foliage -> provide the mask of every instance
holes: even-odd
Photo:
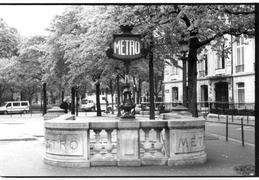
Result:
[[[239,174],[243,176],[255,176],[255,166],[253,165],[248,164],[250,165],[242,165],[234,167],[234,171],[235,171]]]
[[[178,41],[182,38],[189,39],[189,54],[188,59],[189,63],[188,72],[188,86],[192,88],[188,88],[188,94],[189,110],[195,117],[198,115],[196,102],[197,100],[197,70],[196,65],[198,60],[197,56],[206,45],[218,46],[218,44],[224,44],[225,39],[221,38],[226,34],[237,36],[242,34],[247,35],[254,35],[254,5],[164,5],[141,5],[139,6],[127,6],[121,7],[124,9],[124,13],[120,16],[118,18],[122,24],[133,24],[139,28],[147,42],[149,42],[153,39],[156,45],[162,47],[161,49],[168,50],[169,55],[172,51],[171,60],[174,60],[174,55],[179,52]],[[214,40],[220,41],[219,43],[209,44]],[[228,51],[223,47],[224,50],[222,54],[226,55]]]
[[[18,47],[17,47],[19,43],[19,36],[18,31],[14,28],[8,26],[2,18],[0,18],[0,58],[9,58],[15,55],[17,55]]]
[[[98,82],[104,89],[118,73],[123,77],[123,63],[116,60],[110,59],[106,56],[105,52],[113,38],[113,34],[121,33],[119,26],[123,25],[134,24],[133,34],[142,34],[142,40],[146,43],[147,47],[154,56],[155,83],[155,93],[161,91],[162,83],[162,79],[156,77],[161,77],[166,63],[166,59],[170,59],[171,63],[181,69],[182,67],[178,65],[178,60],[182,55],[180,51],[178,42],[183,39],[189,40],[189,51],[188,55],[189,65],[188,71],[189,101],[190,107],[196,107],[197,94],[196,90],[197,72],[196,65],[198,60],[197,55],[204,51],[209,45],[213,50],[217,50],[221,56],[227,58],[230,51],[229,39],[226,35],[233,35],[236,41],[241,34],[247,37],[254,36],[254,5],[245,4],[221,5],[216,4],[202,5],[173,5],[167,4],[161,5],[155,4],[133,5],[77,5],[68,7],[63,13],[54,17],[49,28],[50,35],[46,37],[37,36],[24,39],[21,42],[17,30],[8,26],[1,18],[0,23],[0,60],[9,62],[1,66],[0,79],[0,98],[2,93],[9,86],[18,89],[28,90],[37,86],[37,88],[26,93],[39,91],[42,82],[48,82],[48,91],[57,92],[67,91],[68,94],[72,85],[79,85],[81,93],[88,91],[92,91],[94,82]],[[137,89],[140,90],[142,81],[148,83],[148,59],[143,59],[137,61],[131,62],[130,74],[133,78]],[[196,117],[197,109],[189,109]],[[151,40],[154,45],[152,50],[150,44]]]
[[[14,64],[14,60],[12,59],[2,58],[4,59],[0,59],[0,104],[2,104],[2,98],[3,94],[10,90],[14,84],[14,82],[12,82],[10,78],[11,76],[12,68]]]

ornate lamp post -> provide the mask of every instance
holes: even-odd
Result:
[[[118,102],[117,106],[118,112],[117,117],[120,117],[121,116],[120,105],[120,93],[119,80],[119,75],[116,76],[117,84],[117,96]]]
[[[180,50],[183,55],[181,59],[183,63],[183,106],[186,107],[187,107],[187,95],[186,80],[186,61],[188,60],[188,56],[187,58],[186,55],[188,51],[189,47],[188,48],[188,44],[189,46],[188,41],[183,40],[179,41],[180,49]]]
[[[122,119],[125,118],[135,118],[134,113],[130,112],[135,106],[134,102],[132,100],[131,96],[132,94],[130,89],[129,76],[129,69],[130,63],[134,60],[140,59],[146,56],[147,52],[148,51],[144,48],[144,44],[141,40],[141,35],[136,35],[131,33],[133,26],[131,25],[127,25],[125,26],[120,26],[120,27],[123,32],[122,34],[117,34],[113,35],[113,40],[110,44],[110,48],[106,51],[107,56],[110,58],[123,61],[124,62],[125,70],[125,83],[123,93],[124,98],[123,101],[123,105],[121,105],[121,107],[124,111],[124,112],[121,117]]]

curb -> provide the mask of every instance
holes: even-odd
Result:
[[[6,139],[0,139],[0,142],[4,142],[9,141],[7,142],[11,141],[13,142],[14,141],[36,141],[39,139],[35,138],[10,138]]]
[[[213,123],[217,123],[226,124],[226,121],[215,121],[211,120],[211,121],[207,119],[206,122]],[[228,122],[228,124],[237,125],[241,125],[241,123]],[[242,125],[246,126],[250,126],[254,127],[256,125],[251,124],[247,124],[245,123]]]

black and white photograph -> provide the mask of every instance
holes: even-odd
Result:
[[[253,178],[259,176],[258,165],[258,122],[258,92],[259,12],[259,4],[254,2],[164,2],[86,2],[76,2],[29,3],[0,3],[0,177],[5,178],[150,178],[212,178],[216,177],[231,178]]]

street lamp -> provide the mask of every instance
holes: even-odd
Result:
[[[187,107],[187,95],[186,80],[186,61],[188,60],[188,56],[187,58],[186,55],[188,51],[189,47],[188,48],[189,44],[188,41],[182,40],[180,41],[179,42],[179,46],[180,50],[183,55],[181,59],[183,63],[183,106],[186,107]]]
[[[125,84],[123,92],[124,99],[123,100],[123,105],[121,105],[121,107],[124,111],[121,117],[121,119],[132,119],[130,120],[136,119],[134,115],[131,111],[131,109],[133,109],[135,105],[132,101],[131,96],[132,92],[131,94],[129,79],[129,67],[131,62],[138,59],[145,58],[147,54],[147,49],[145,49],[145,43],[141,41],[141,34],[132,34],[131,32],[133,28],[133,25],[125,25],[127,26],[122,25],[120,27],[123,32],[122,34],[114,34],[113,36],[113,40],[110,44],[110,48],[106,50],[106,53],[109,58],[116,59],[124,62],[125,72]]]

